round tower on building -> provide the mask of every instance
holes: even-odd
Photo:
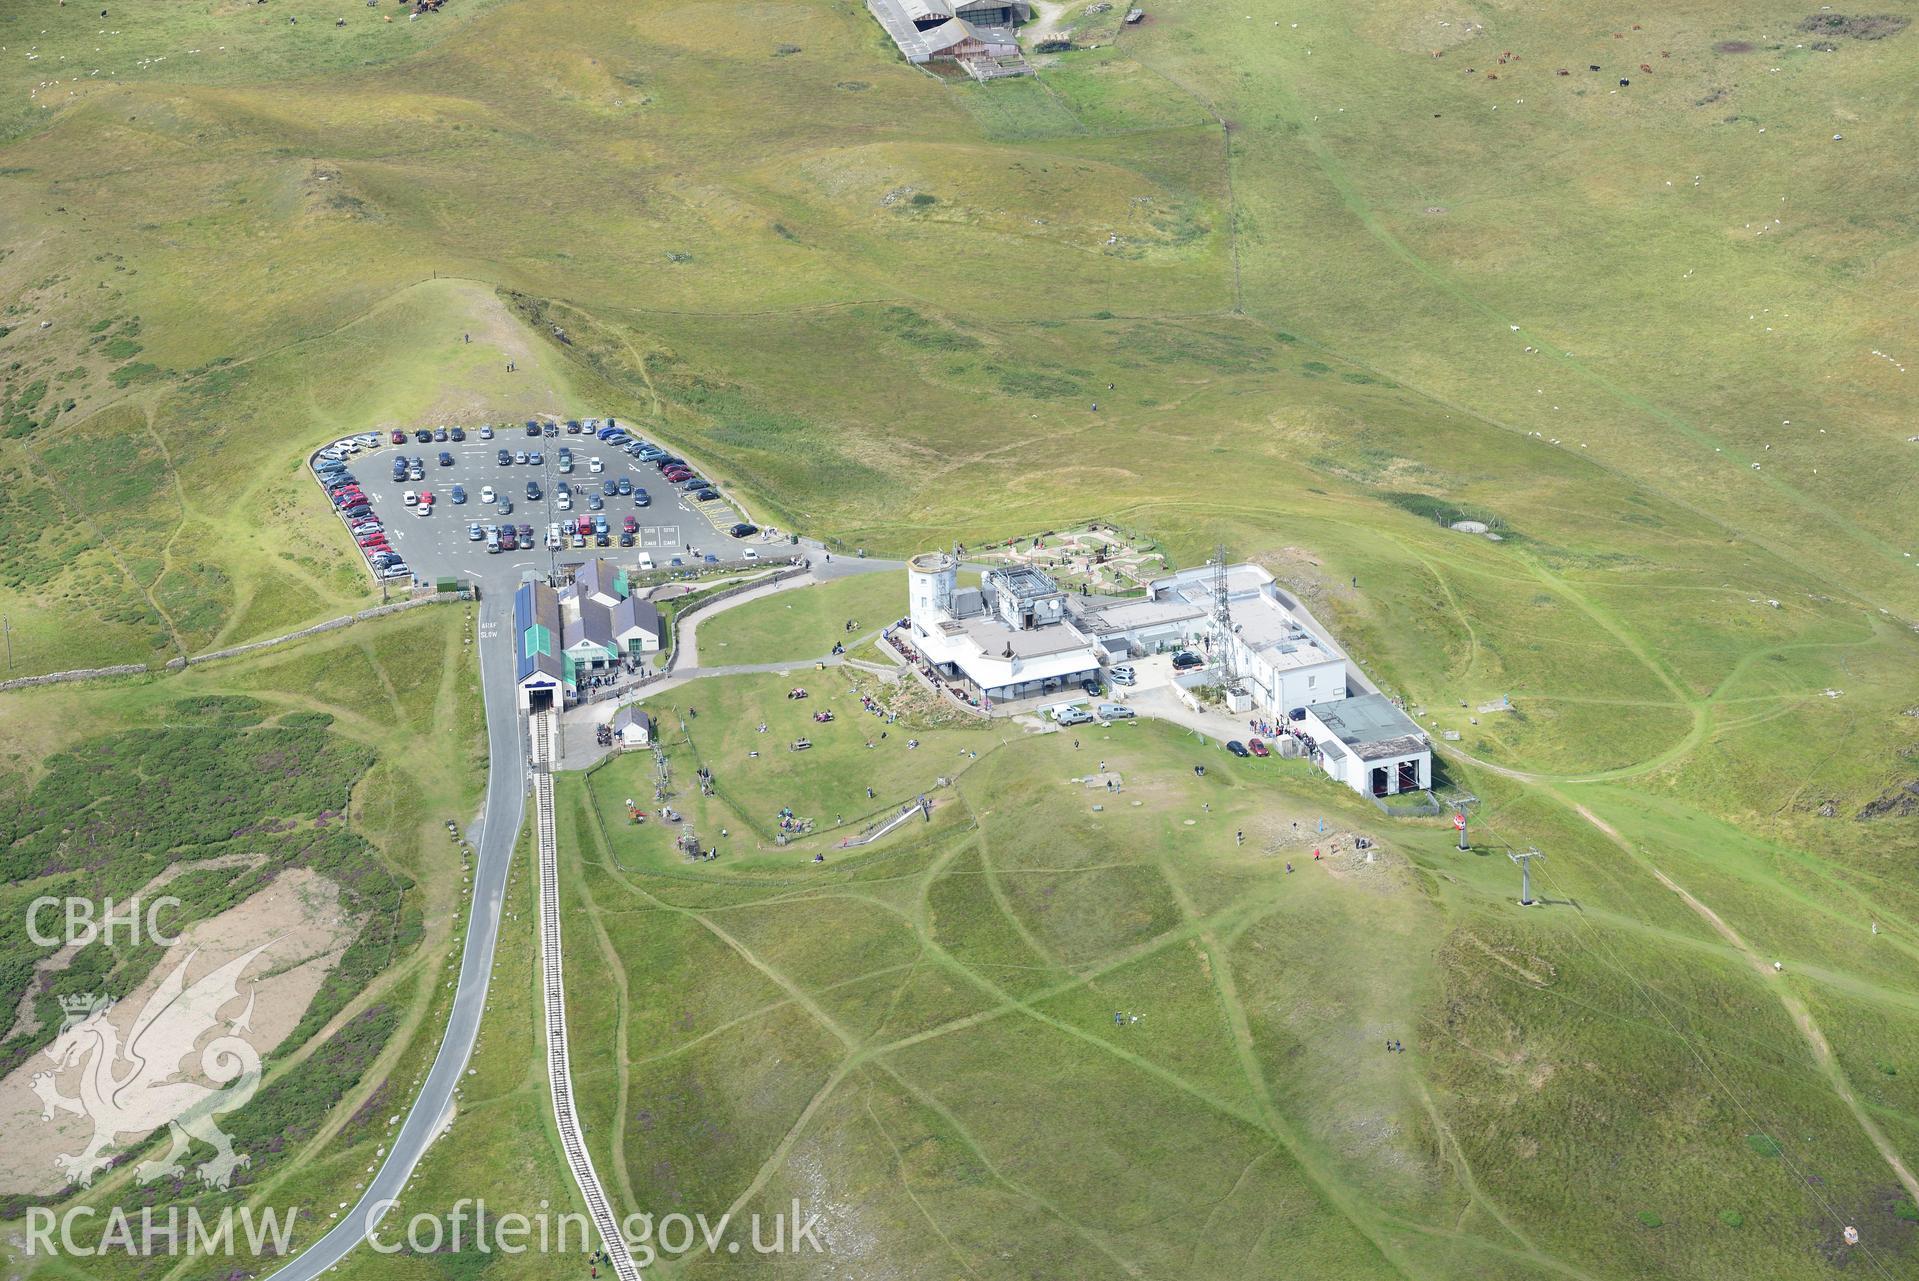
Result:
[[[931,630],[935,621],[949,610],[956,585],[959,562],[956,555],[946,552],[927,552],[915,555],[908,562],[909,590],[909,616],[916,630],[924,633]]]

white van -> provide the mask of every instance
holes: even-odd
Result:
[[[649,553],[642,552],[639,556],[638,561],[638,565],[641,572],[649,572],[655,569],[655,565]]]

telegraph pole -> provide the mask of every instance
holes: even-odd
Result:
[[[1535,848],[1529,848],[1525,851],[1509,852],[1509,857],[1522,868],[1522,894],[1520,902],[1521,906],[1531,906],[1535,904],[1530,892],[1529,864],[1532,859],[1546,857]]]

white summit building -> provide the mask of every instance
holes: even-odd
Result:
[[[1354,790],[1377,798],[1431,787],[1431,745],[1415,722],[1354,672],[1337,644],[1257,565],[1204,566],[1153,580],[1142,598],[1098,599],[1070,596],[1037,567],[1017,566],[988,570],[978,587],[959,588],[957,555],[930,551],[908,561],[909,613],[904,637],[926,665],[987,706],[1075,690],[1084,680],[1100,681],[1108,669],[1156,653],[1186,649],[1206,657],[1205,673],[1182,680],[1228,685],[1232,711],[1294,726],[1314,742],[1322,769]]]

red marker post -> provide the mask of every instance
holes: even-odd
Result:
[[[1458,849],[1462,851],[1469,850],[1467,831],[1467,820],[1463,810],[1455,813],[1453,822],[1458,834]]]

